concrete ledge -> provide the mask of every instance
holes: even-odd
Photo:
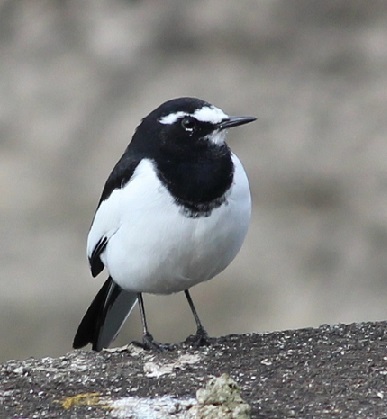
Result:
[[[381,418],[387,416],[387,322],[327,326],[266,334],[232,335],[214,339],[211,346],[195,350],[183,344],[174,352],[157,354],[142,351],[132,345],[126,348],[99,353],[75,351],[57,359],[47,358],[37,360],[9,361],[0,366],[0,417],[46,418],[81,417],[85,418],[106,417],[187,417],[189,411],[200,403],[197,390],[205,387],[210,379],[226,373],[238,384],[240,390],[239,408],[227,417],[245,417],[249,409],[253,418]],[[213,405],[227,404],[229,396],[239,389],[224,375],[223,385],[228,395],[220,397]]]

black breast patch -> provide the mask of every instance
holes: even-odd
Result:
[[[204,156],[202,155],[198,158],[192,157],[192,158],[180,161],[160,161],[156,163],[159,179],[172,195],[175,201],[182,209],[185,216],[194,218],[199,217],[206,217],[210,216],[213,210],[219,207],[226,202],[233,181],[234,167],[231,157],[231,153],[226,145],[218,150]]]

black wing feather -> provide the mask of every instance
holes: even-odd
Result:
[[[88,258],[92,275],[94,277],[95,277],[104,269],[104,265],[100,257],[101,253],[105,250],[108,240],[104,235],[97,243],[93,251],[92,255]]]
[[[133,155],[131,157],[128,148],[119,161],[115,166],[112,172],[106,182],[96,210],[96,213],[102,202],[109,198],[114,190],[123,188],[130,180],[136,168],[141,160],[139,156]],[[90,268],[93,277],[95,277],[105,268],[100,256],[105,249],[108,242],[107,237],[103,236],[97,243],[89,259]]]
[[[122,156],[113,169],[106,182],[100,199],[97,207],[97,211],[103,201],[109,198],[112,193],[115,189],[120,189],[124,187],[130,180],[136,168],[141,161],[141,157],[137,155],[132,155],[129,151],[129,147]]]

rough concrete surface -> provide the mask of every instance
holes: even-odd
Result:
[[[85,418],[108,417],[158,418],[165,417],[186,417],[201,404],[220,409],[227,405],[228,412],[239,412],[240,416],[230,413],[230,417],[275,418],[387,418],[387,322],[328,326],[265,334],[231,335],[213,339],[211,346],[195,350],[182,343],[175,352],[149,353],[130,345],[125,348],[97,353],[82,351],[71,352],[60,358],[29,359],[25,361],[8,361],[0,366],[0,383],[1,417],[16,418],[81,417]]]

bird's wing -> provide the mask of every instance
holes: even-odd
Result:
[[[136,168],[141,160],[138,156],[129,155],[125,153],[124,154],[114,168],[106,182],[99,202],[95,214],[88,236],[87,243],[87,254],[91,270],[93,277],[97,276],[105,267],[101,259],[101,255],[104,251],[108,243],[109,239],[113,236],[120,226],[121,215],[122,209],[120,203],[120,198],[119,194],[115,194],[114,191],[123,188],[131,179]]]

